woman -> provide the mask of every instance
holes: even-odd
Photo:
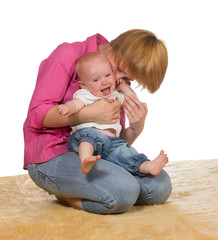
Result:
[[[167,68],[167,52],[163,42],[157,39],[153,33],[143,30],[131,30],[122,34],[109,43],[104,37],[99,34],[87,38],[84,42],[66,43],[61,44],[52,52],[50,56],[41,63],[34,92],[29,107],[27,118],[24,124],[25,153],[24,160],[24,169],[28,169],[29,174],[33,180],[39,187],[52,194],[56,195],[58,199],[75,208],[94,213],[103,214],[120,213],[126,211],[133,205],[158,204],[165,202],[171,193],[171,183],[168,174],[163,170],[157,176],[145,175],[144,177],[134,176],[122,168],[103,159],[99,160],[87,175],[82,174],[80,170],[80,161],[77,154],[68,150],[66,143],[70,133],[70,126],[86,122],[96,122],[101,124],[116,123],[121,117],[122,131],[120,137],[125,140],[131,145],[143,130],[148,107],[136,98],[127,98],[123,109],[120,110],[120,104],[118,100],[113,102],[102,100],[84,108],[79,112],[67,118],[62,118],[58,111],[58,105],[70,100],[75,92],[79,89],[75,66],[77,59],[89,52],[100,52],[108,58],[111,64],[117,80],[122,78],[128,82],[136,78],[139,84],[153,93],[158,89],[162,82]],[[125,130],[125,120],[124,111],[129,120],[129,127]]]

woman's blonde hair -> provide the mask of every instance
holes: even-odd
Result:
[[[146,30],[134,29],[129,31],[125,32],[120,35],[115,39],[110,42],[111,48],[111,53],[114,58],[115,63],[123,68],[127,68],[137,81],[139,85],[143,88],[147,88],[150,93],[156,92],[159,88],[164,78],[166,71],[168,63],[168,56],[166,47],[163,41],[157,38],[154,33]]]

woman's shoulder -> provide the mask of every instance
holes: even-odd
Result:
[[[56,49],[52,52],[51,56],[59,56],[60,58],[71,57],[71,58],[75,56],[79,56],[83,50],[83,43],[81,42],[76,42],[72,43],[64,42],[56,47]]]
[[[64,59],[70,60],[77,59],[81,56],[85,54],[87,52],[92,52],[97,51],[97,45],[101,43],[105,43],[108,42],[103,36],[99,34],[96,34],[92,36],[83,41],[77,41],[72,43],[66,42],[64,42],[58,45],[53,51],[50,55],[49,57],[57,59],[59,59],[66,60]]]

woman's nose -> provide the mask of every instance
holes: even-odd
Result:
[[[115,79],[118,80],[119,80],[124,77],[124,74],[122,72],[116,71],[115,74]]]

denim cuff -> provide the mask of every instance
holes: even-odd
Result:
[[[82,199],[81,200],[81,201],[83,208],[86,212],[97,214],[103,214],[101,215],[108,214],[110,212],[102,203],[90,200]]]
[[[74,148],[75,150],[75,144],[78,152],[79,143],[80,144],[82,142],[88,142],[93,146],[94,150],[94,154],[102,154],[104,144],[98,137],[88,133],[88,132],[85,133],[79,130],[79,131],[76,132],[74,136],[74,140],[72,145]]]
[[[151,161],[143,154],[139,154],[139,159],[136,161],[135,162],[133,168],[134,171],[136,175],[141,176],[139,177],[143,177],[148,174],[141,173],[139,172],[139,168],[143,162],[144,163],[146,161]]]

